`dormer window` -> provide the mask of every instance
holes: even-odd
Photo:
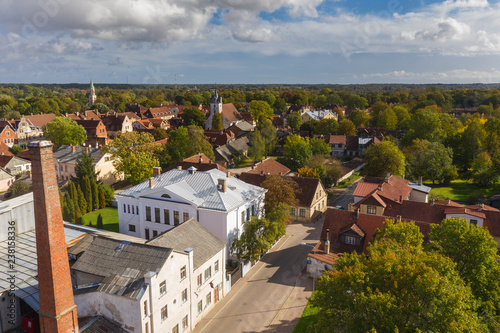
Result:
[[[160,197],[167,198],[171,198],[171,196],[167,194],[162,194],[162,196]]]
[[[376,213],[376,207],[374,206],[367,206],[367,212],[368,214],[372,214],[375,215]]]
[[[478,220],[474,219],[472,219],[469,221],[470,225],[477,225],[478,224]]]

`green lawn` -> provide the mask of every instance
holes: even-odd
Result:
[[[447,198],[451,200],[456,201],[475,203],[474,198],[484,197],[488,197],[498,192],[498,188],[479,188],[470,181],[458,179],[451,182],[449,186],[439,185],[434,185],[430,183],[423,184],[432,188],[431,192],[431,196],[442,196],[443,198]]]
[[[319,311],[319,307],[313,307],[309,301],[301,317],[298,322],[293,331],[293,333],[304,333],[308,331],[308,327],[316,321],[316,316]]]
[[[361,176],[359,172],[354,172],[350,177],[345,180],[340,182],[337,186],[339,188],[345,188],[352,184],[355,181],[360,178],[361,178]]]
[[[83,216],[82,219],[83,225],[89,225],[89,221],[93,222],[92,223],[93,227],[96,227],[97,219],[99,214],[101,214],[103,219],[104,229],[110,231],[119,232],[118,216],[118,212],[117,208],[107,207],[106,208],[99,210],[91,212]]]

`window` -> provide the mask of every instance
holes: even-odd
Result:
[[[245,221],[245,211],[242,211],[241,214],[241,219],[242,225]]]
[[[131,224],[129,224],[129,231],[131,232],[135,232],[136,230],[136,229],[135,225]]]
[[[182,292],[181,299],[182,297],[182,301],[183,303],[187,301],[188,298],[187,293],[187,289],[184,289]]]
[[[167,319],[168,317],[168,312],[167,305],[165,305],[165,306],[161,308],[161,320],[163,321]]]
[[[160,208],[156,208],[155,206],[155,221],[156,223],[160,223],[161,221],[160,212]]]
[[[179,333],[178,324],[174,326],[172,330],[172,333]]]
[[[158,235],[158,231],[157,230],[153,230],[153,237],[156,237]]]
[[[146,207],[146,221],[151,221],[151,207],[147,206]]]
[[[208,307],[211,303],[211,292],[209,292],[206,296],[206,306],[204,307]]]
[[[128,211],[129,215],[130,213],[130,205],[127,205]]]
[[[250,208],[247,208],[247,221],[249,221],[251,217],[250,212]]]
[[[160,295],[164,295],[166,292],[166,280],[164,280],[164,281],[160,283]]]
[[[180,270],[180,279],[182,280],[186,278],[186,266],[183,266]]]
[[[201,299],[198,303],[197,307],[198,309],[198,315],[202,313],[201,312],[203,311],[203,303]]]
[[[344,239],[344,243],[347,244],[353,245],[357,245],[357,238],[355,237],[349,236],[345,236]]]
[[[300,209],[300,217],[305,217],[305,211],[306,213],[305,209]]]
[[[183,213],[183,222],[187,221],[189,218],[189,213]]]
[[[211,266],[209,267],[205,270],[204,275],[205,280],[209,279],[211,276]]]
[[[123,204],[123,212],[126,213],[126,204]]]
[[[144,315],[147,316],[148,314],[147,304],[147,300],[145,300],[144,303]]]
[[[175,226],[179,225],[179,211],[174,211],[174,224]]]
[[[202,274],[199,274],[197,278],[198,287],[200,287],[202,284],[203,283],[202,278]]]
[[[376,214],[376,207],[374,206],[367,206],[367,213],[370,214]]]
[[[219,270],[219,261],[217,260],[214,265],[214,270],[216,274]]]
[[[290,214],[293,216],[295,216],[296,212],[296,209],[295,208],[291,208],[291,210]]]
[[[139,215],[139,210],[137,205],[136,208],[136,214]]]
[[[164,209],[164,223],[169,225],[170,223],[170,213],[168,209]]]
[[[182,326],[183,330],[187,329],[188,325],[188,316],[186,315],[182,320]]]
[[[135,214],[134,207],[136,206],[132,205],[132,214]]]
[[[256,212],[255,205],[252,205],[251,210],[252,208],[252,216],[256,216]]]
[[[148,326],[148,322],[146,322],[145,325],[145,333],[149,333]]]
[[[478,222],[479,221],[475,219],[471,219],[470,222],[471,226],[473,223],[473,225],[477,225]]]

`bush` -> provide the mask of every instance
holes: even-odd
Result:
[[[14,182],[9,189],[10,193],[11,193],[11,197],[16,197],[30,192],[31,190],[30,186],[28,182],[21,180],[17,180],[19,181]]]

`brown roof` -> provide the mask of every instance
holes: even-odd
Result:
[[[199,171],[206,171],[214,169],[217,169],[223,172],[228,172],[228,170],[222,166],[209,159],[204,153],[200,153],[192,156],[188,158],[184,159],[181,158],[181,160],[173,165],[167,168],[164,172],[181,167],[184,171],[191,167],[195,167]]]
[[[383,199],[377,194],[381,191],[377,191],[377,190],[367,196],[357,203],[357,207],[358,206],[362,204],[369,205],[381,206],[385,208],[387,206]]]
[[[214,146],[222,146],[226,144],[232,139],[235,137],[234,133],[230,130],[226,129],[227,130],[206,130],[205,129],[204,134],[209,142]]]
[[[464,207],[464,205],[458,203],[450,200],[448,199],[449,200],[437,201],[436,200],[435,204],[447,206],[456,207]]]
[[[470,205],[466,207],[469,209],[481,211],[483,210],[486,211],[494,211],[498,212],[500,211],[496,208],[484,204],[481,204],[477,205]]]
[[[361,182],[357,186],[353,194],[355,196],[364,197],[371,193],[375,190],[378,189],[377,195],[383,196],[392,200],[398,201],[402,198],[404,200],[408,200],[412,189],[408,184],[410,183],[409,181],[393,175],[388,178],[367,177]]]
[[[14,156],[14,155],[10,149],[4,142],[0,142],[0,155],[9,156]]]
[[[39,115],[25,115],[24,117],[35,126],[40,128],[44,125],[45,125],[54,119],[55,119],[56,115],[54,114],[41,114]]]
[[[300,177],[286,176],[282,177],[288,177],[297,183],[300,191],[297,194],[297,198],[299,202],[299,206],[306,207],[311,207],[314,201],[314,197],[318,186],[324,187],[323,186],[318,178]],[[263,174],[255,174],[246,172],[242,172],[240,176],[240,180],[256,186],[261,186],[262,182],[266,179],[267,175]]]
[[[242,119],[250,123],[250,124],[254,123],[254,121],[253,114],[250,112],[242,112],[240,113],[239,113]]]
[[[222,112],[224,116],[228,121],[233,122],[243,120],[243,118],[236,108],[233,104],[234,103],[227,103],[222,105]]]
[[[17,157],[22,158],[27,160],[31,160],[31,154],[29,150],[30,149],[25,149],[25,150],[21,152],[16,155]]]
[[[291,170],[287,167],[282,164],[271,158],[267,158],[253,165],[251,170],[247,171],[248,173],[257,174],[261,174],[284,175],[288,174]]]
[[[329,135],[328,138],[328,142],[326,143],[333,144],[346,144],[346,136],[342,135]]]
[[[486,216],[484,213],[476,211],[474,211],[464,207],[459,208],[457,207],[450,207],[452,208],[448,208],[444,211],[446,215],[451,214],[465,214],[478,217],[483,219],[487,217]]]
[[[1,155],[0,158],[0,167],[4,168],[10,161],[10,160],[15,157],[13,156],[5,155]]]

